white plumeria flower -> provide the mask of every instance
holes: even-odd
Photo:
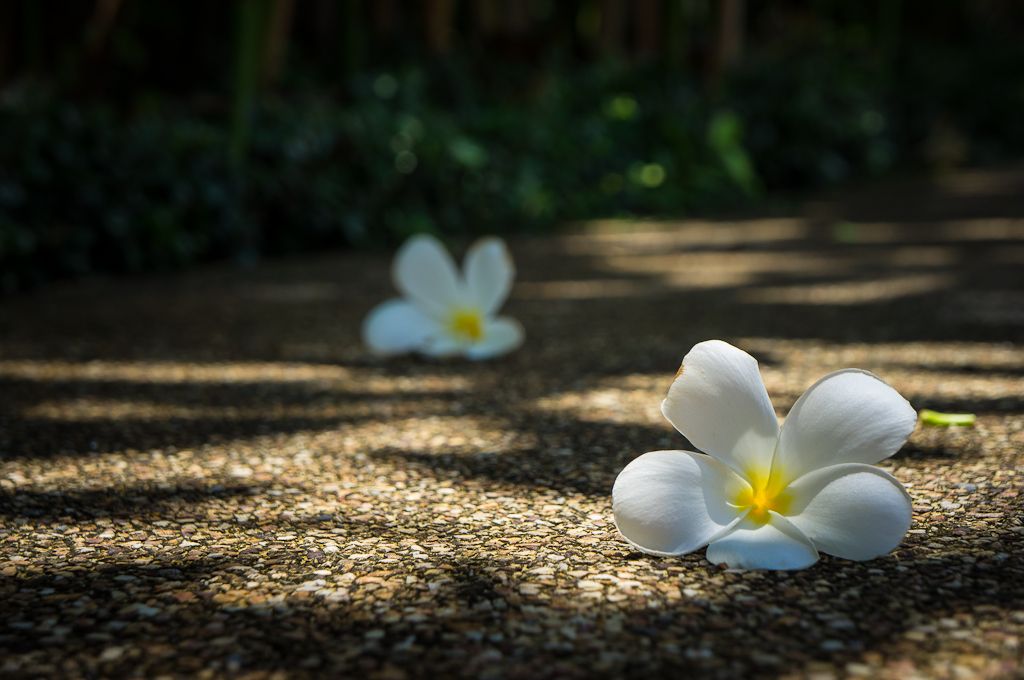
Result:
[[[687,451],[656,451],[642,455],[623,468],[613,487],[613,509],[617,528],[630,543],[644,552],[662,556],[679,555],[707,546],[708,561],[744,569],[801,569],[816,563],[820,551],[846,559],[868,560],[888,553],[898,545],[910,526],[912,510],[909,496],[897,480],[873,464],[897,452],[915,428],[916,412],[902,396],[872,373],[848,368],[825,376],[806,391],[794,405],[781,430],[754,358],[719,339],[696,344],[685,358],[662,406],[663,415],[704,454]]]
[[[464,275],[460,275],[450,255],[437,239],[423,234],[411,238],[402,245],[393,262],[392,273],[394,284],[404,296],[384,302],[370,312],[363,325],[363,340],[374,352],[383,355],[392,355],[414,351],[436,357],[463,355],[471,359],[486,359],[510,352],[522,344],[524,333],[520,324],[511,318],[494,316],[509,295],[514,275],[514,266],[503,240],[492,237],[480,239],[467,252],[464,262]]]

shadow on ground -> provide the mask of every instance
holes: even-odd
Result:
[[[1009,473],[1020,467],[1024,320],[1024,174],[1013,171],[826,201],[798,217],[637,225],[596,224],[587,231],[513,242],[521,276],[508,310],[528,328],[528,344],[515,355],[487,364],[372,359],[358,344],[359,321],[372,304],[389,296],[384,255],[315,257],[242,272],[219,268],[178,276],[64,285],[0,303],[4,324],[0,341],[0,537],[12,546],[0,560],[0,673],[100,675],[253,671],[381,675],[638,676],[673,669],[737,676],[862,665],[872,671],[929,673],[927,663],[966,663],[968,671],[1013,676],[1024,570],[1019,485]],[[617,471],[642,451],[687,446],[655,413],[658,401],[686,348],[709,337],[758,342],[781,404],[789,404],[809,382],[852,352],[871,368],[898,373],[919,407],[979,413],[979,428],[965,433],[919,432],[893,462],[912,486],[919,528],[895,554],[863,565],[826,558],[812,570],[793,574],[741,574],[714,569],[699,554],[671,560],[644,556],[627,548],[607,522],[609,492]],[[960,394],[939,388],[972,379],[976,386]]]
[[[642,596],[633,596],[616,605],[588,598],[567,579],[570,594],[556,602],[521,594],[520,584],[496,577],[504,565],[472,554],[460,555],[435,575],[387,585],[385,597],[375,597],[358,578],[344,586],[316,576],[330,562],[321,556],[261,553],[204,559],[160,558],[142,566],[94,561],[54,573],[0,578],[0,592],[5,599],[7,629],[0,641],[9,652],[49,659],[70,658],[99,645],[102,653],[94,669],[105,674],[173,666],[184,672],[299,669],[351,673],[444,668],[475,676],[496,670],[529,666],[537,656],[550,658],[550,676],[635,675],[672,669],[728,675],[755,671],[771,676],[822,661],[853,664],[867,654],[894,655],[916,648],[936,651],[929,634],[941,626],[966,629],[997,626],[1023,604],[1021,533],[999,532],[970,537],[964,549],[936,556],[913,541],[894,556],[863,565],[826,558],[813,570],[794,573],[740,574],[716,570],[696,556],[675,560],[657,560],[623,552],[622,559],[646,561],[677,596],[649,607]],[[234,599],[252,573],[266,570],[268,563],[288,576],[277,596],[265,601]],[[692,576],[717,578],[733,595],[726,598],[703,592],[679,595]],[[62,622],[48,638],[18,632],[48,616]],[[394,527],[351,524],[344,529],[349,536],[386,536]],[[544,637],[532,633],[539,627],[553,633]],[[1011,675],[1015,669],[1005,663],[998,668]],[[579,658],[589,658],[589,667],[580,667]]]

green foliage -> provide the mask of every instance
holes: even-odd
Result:
[[[932,36],[921,35],[901,46],[893,34],[880,47],[863,25],[822,21],[804,36],[789,35],[787,41],[754,53],[730,79],[724,98],[743,125],[742,144],[766,190],[811,189],[856,178],[879,176],[898,167],[927,165],[931,167],[1012,159],[1024,152],[1024,87],[1019,74],[1024,58],[1024,43],[1004,36],[980,35],[962,39],[975,48],[957,48]]]
[[[729,96],[738,114],[747,124],[744,140],[747,151],[756,160],[760,177],[768,188],[807,188],[840,182],[855,177],[878,175],[892,168],[898,160],[882,74],[868,58],[858,52],[833,49],[802,52],[800,57],[794,54],[767,54],[747,64],[732,81]]]
[[[951,129],[964,139],[972,159],[993,160],[1024,152],[1024,91],[1012,76],[1021,49],[1006,46],[977,57],[983,70],[943,61],[943,50],[914,52],[895,69],[883,69],[865,42],[825,33],[824,47],[759,51],[711,98],[686,77],[661,68],[595,66],[545,70],[541,78],[510,68],[510,88],[475,78],[472,65],[450,61],[439,67],[381,70],[349,76],[345,92],[313,96],[299,92],[259,101],[246,120],[245,155],[238,154],[238,128],[222,110],[212,118],[175,106],[176,98],[147,94],[119,109],[8,93],[0,103],[0,290],[11,290],[51,278],[97,271],[131,272],[174,268],[220,257],[250,261],[261,256],[327,247],[393,245],[416,231],[456,237],[547,229],[561,222],[598,217],[688,214],[760,200],[768,190],[801,191],[855,177],[876,175],[927,156],[932,128]]]
[[[422,72],[378,73],[356,79],[351,103],[305,97],[266,101],[255,113],[245,163],[234,163],[231,127],[154,105],[125,118],[101,108],[37,102],[0,109],[0,261],[7,290],[51,277],[95,271],[127,272],[173,268],[220,256],[241,259],[329,246],[392,244],[417,231],[459,236],[534,230],[563,221],[610,215],[669,214],[724,205],[757,193],[757,182],[743,149],[740,124],[731,113],[703,111],[698,95],[685,85],[667,85],[655,79],[629,81],[618,71],[599,68],[572,80],[555,78],[530,102],[487,101],[454,113],[430,98]]]
[[[211,144],[220,134],[192,118],[167,121],[155,116],[123,123],[104,110],[59,106],[0,111],[0,148],[3,157],[0,172],[0,269],[6,289],[57,276],[95,271],[125,272],[178,267],[205,257],[216,257],[232,251],[243,236],[238,187],[221,154],[210,154]]]

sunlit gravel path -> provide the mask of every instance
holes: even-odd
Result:
[[[507,310],[527,327],[527,345],[513,356],[486,364],[374,359],[359,346],[360,318],[391,291],[388,253],[330,255],[272,262],[251,270],[222,265],[192,273],[70,282],[0,301],[0,677],[71,677],[184,675],[266,677],[666,677],[677,670],[724,677],[1021,677],[1024,641],[1024,174],[1007,170],[878,187],[811,202],[790,216],[642,224],[598,223],[562,236],[510,241],[520,274]],[[904,544],[888,557],[858,564],[831,558],[798,573],[741,573],[713,567],[699,554],[657,559],[630,549],[613,528],[609,492],[618,470],[643,451],[688,446],[658,414],[661,400],[684,353],[698,340],[727,339],[757,356],[780,417],[818,376],[850,365],[872,370],[921,408],[977,413],[975,428],[918,428],[905,448],[884,466],[908,486],[915,522]]]

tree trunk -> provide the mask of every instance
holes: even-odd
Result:
[[[252,118],[258,86],[261,80],[261,68],[264,62],[265,30],[270,7],[267,0],[236,0],[234,69],[232,88],[233,92],[232,119],[229,150],[232,161],[239,164],[243,161],[247,151]]]
[[[428,47],[431,53],[439,55],[447,54],[451,51],[453,40],[454,14],[455,4],[454,0],[429,0],[424,4],[426,37]]]
[[[264,70],[263,81],[265,85],[272,86],[278,82],[283,73],[287,59],[288,47],[294,13],[294,0],[274,0],[273,5],[270,10],[269,25],[267,29],[266,49],[263,66]]]
[[[719,5],[718,30],[714,61],[714,82],[719,82],[727,70],[738,62],[742,52],[744,33],[745,7],[744,0],[721,0]]]
[[[621,56],[623,51],[623,42],[626,14],[623,0],[602,0],[601,7],[600,42],[601,51],[606,55]]]
[[[662,26],[662,5],[661,0],[633,0],[632,6],[633,14],[634,54],[638,60],[647,61],[657,57],[659,50]]]

